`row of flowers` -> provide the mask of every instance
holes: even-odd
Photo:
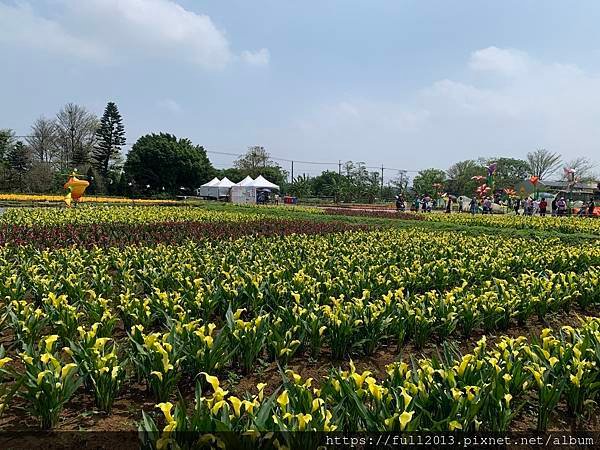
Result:
[[[218,378],[204,371],[197,371],[196,403],[191,412],[182,400],[176,407],[168,399],[179,378],[181,361],[174,358],[177,352],[166,337],[156,333],[144,334],[141,327],[135,326],[128,337],[136,344],[131,356],[137,375],[147,381],[164,415],[164,426],[159,448],[170,439],[177,439],[177,432],[254,431],[414,431],[505,431],[527,403],[536,409],[538,431],[546,431],[552,411],[563,400],[571,417],[579,419],[595,411],[595,400],[600,390],[600,319],[585,319],[580,328],[563,327],[557,332],[546,329],[529,343],[525,338],[502,338],[491,347],[483,337],[472,352],[463,356],[451,346],[443,346],[437,357],[393,363],[387,367],[385,379],[379,381],[371,371],[357,372],[352,362],[348,371],[334,371],[322,380],[304,379],[292,371],[286,371],[283,385],[267,397],[264,383],[257,386],[257,394],[246,393],[242,398],[230,394],[221,387]],[[55,426],[64,407],[79,388],[92,392],[99,409],[109,412],[116,396],[123,387],[126,374],[124,363],[119,359],[115,342],[110,337],[99,337],[97,326],[87,330],[79,327],[79,338],[60,348],[58,335],[47,335],[34,345],[28,345],[15,357],[23,367],[22,371],[11,368],[13,359],[0,350],[0,410],[8,409],[13,396],[21,397],[30,413],[39,419],[43,429]],[[210,327],[201,327],[188,332],[209,348],[215,345]],[[141,427],[146,433],[159,431],[150,415],[144,413]]]
[[[22,246],[26,245],[39,248],[58,248],[75,246],[88,248],[97,247],[121,247],[137,245],[179,244],[189,241],[214,240],[236,238],[250,235],[255,236],[279,236],[291,234],[309,235],[364,230],[368,226],[340,223],[342,222],[278,219],[264,219],[260,220],[234,221],[204,221],[198,222],[192,221],[145,223],[122,223],[70,224],[40,226],[0,225],[0,245]]]
[[[570,417],[579,418],[596,410],[596,399],[600,389],[600,319],[587,319],[578,329],[566,326],[555,332],[547,328],[530,341],[523,337],[515,338],[504,337],[492,345],[483,337],[471,353],[462,355],[447,345],[433,358],[397,362],[387,366],[385,377],[379,381],[371,371],[358,372],[351,361],[349,370],[334,370],[322,380],[304,379],[298,374],[288,370],[283,373],[283,384],[269,395],[266,384],[258,384],[255,392],[239,397],[224,390],[218,378],[203,371],[197,386],[195,404],[160,402],[155,408],[163,413],[155,420],[153,411],[144,412],[140,429],[158,449],[175,444],[187,449],[193,442],[195,432],[207,439],[207,433],[237,431],[257,440],[255,445],[260,446],[259,437],[268,438],[267,431],[421,431],[506,432],[525,406],[535,409],[538,431],[546,430],[552,411],[563,401]],[[305,434],[287,434],[286,439],[307,439]],[[288,442],[280,442],[291,448],[300,448],[297,441],[294,446]]]
[[[195,222],[242,222],[252,220],[260,220],[266,218],[257,207],[243,213],[225,209],[221,211],[211,210],[189,206],[150,206],[83,206],[76,208],[8,208],[0,217],[0,224],[23,226],[28,227],[35,226],[78,225],[87,224],[94,225],[105,223],[141,224],[153,223],[190,221]]]
[[[177,200],[145,199],[133,199],[114,197],[85,196],[81,198],[81,203],[100,203],[123,204],[144,204],[148,205],[159,204],[176,204]],[[65,197],[66,196],[55,195],[33,194],[0,194],[0,201],[19,202],[63,202]]]
[[[483,215],[457,214],[427,214],[421,216],[427,221],[451,223],[470,226],[478,226],[521,229],[530,229],[550,232],[573,233],[580,233],[594,235],[600,235],[600,221],[594,218],[576,217],[551,217],[503,215]]]

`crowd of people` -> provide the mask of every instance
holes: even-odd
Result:
[[[525,199],[510,199],[505,202],[493,198],[488,196],[480,199],[475,198],[471,198],[468,204],[468,212],[474,215],[479,213],[486,214],[492,214],[494,203],[503,204],[509,210],[513,210],[516,215],[530,216],[538,215],[543,217],[547,215],[556,216],[567,216],[574,215],[586,217],[590,217],[594,216],[594,210],[596,206],[592,197],[579,208],[575,208],[573,200],[566,200],[563,196],[554,198],[549,202],[547,198],[534,199],[532,196]],[[428,194],[420,198],[416,197],[411,203],[410,210],[414,212],[431,212],[434,207],[434,201]],[[453,201],[458,203],[458,212],[465,212],[465,199],[461,197],[456,198],[452,196],[448,196],[445,200],[445,213],[451,213]],[[403,212],[406,210],[406,202],[402,194],[396,197],[396,210]]]
[[[575,214],[575,210],[578,216],[594,216],[595,203],[592,197],[588,202],[583,204],[580,208],[575,209],[573,199],[566,200],[563,196],[553,198],[550,203],[550,210],[549,212],[551,216],[566,216]],[[514,210],[516,215],[535,215],[546,216],[548,213],[548,202],[546,198],[538,200],[530,197],[524,200],[517,199],[514,204]]]

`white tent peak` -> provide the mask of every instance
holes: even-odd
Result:
[[[279,186],[271,182],[266,179],[261,175],[260,175],[252,182],[251,186],[258,188],[276,189],[279,190]]]
[[[253,186],[253,184],[251,184],[255,181],[248,175],[248,176],[236,184],[238,186]]]
[[[216,177],[215,176],[212,180],[200,186],[203,187],[208,187],[215,186],[221,181]]]
[[[219,187],[227,188],[231,187],[235,185],[235,183],[234,183],[226,177],[225,177],[216,185]]]

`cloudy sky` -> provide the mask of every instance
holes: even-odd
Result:
[[[212,151],[240,153],[249,145],[262,145],[279,158],[328,162],[342,160],[364,161],[369,165],[414,170],[433,166],[445,168],[458,159],[500,155],[519,157],[540,146],[564,154],[566,159],[581,155],[600,161],[600,1],[525,0],[303,0],[0,0],[0,83],[1,89],[0,128],[11,128],[24,135],[39,115],[53,116],[64,103],[77,102],[100,115],[107,101],[116,101],[123,115],[130,143],[147,132],[165,131],[188,138]],[[209,154],[217,167],[229,166],[233,157]],[[328,167],[297,164],[296,172],[314,173]]]

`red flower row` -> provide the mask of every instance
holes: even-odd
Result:
[[[260,236],[267,236],[297,234],[322,234],[369,229],[364,225],[353,225],[333,221],[319,222],[304,220],[265,220],[242,222],[167,222],[140,224],[103,223],[99,224],[81,225],[32,226],[0,225],[0,246],[9,245],[31,245],[38,248],[55,248],[73,246],[92,247],[137,245],[176,244],[191,240],[216,240],[241,237],[249,235]]]

